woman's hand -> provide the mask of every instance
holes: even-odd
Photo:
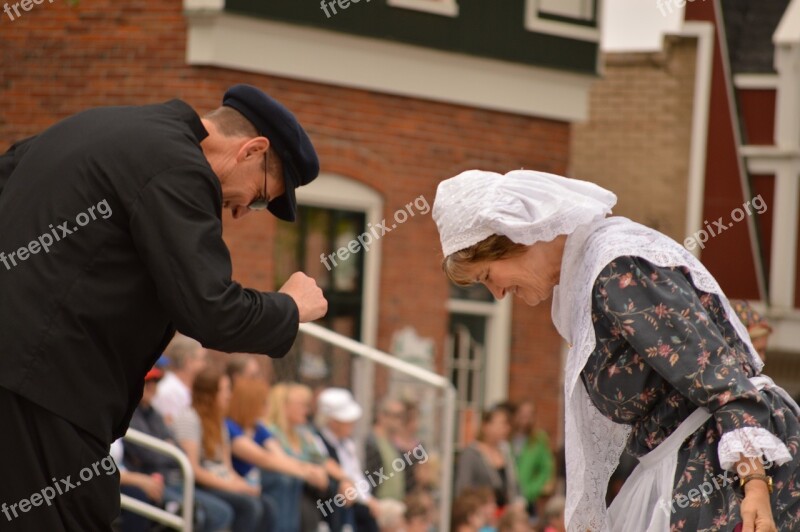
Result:
[[[778,532],[772,514],[770,500],[770,494],[766,482],[759,479],[754,479],[747,482],[744,488],[745,494],[741,504],[741,515],[743,522],[742,532]]]
[[[377,520],[380,518],[381,508],[379,501],[373,497],[371,498],[365,503],[369,510],[373,518]]]
[[[137,487],[143,491],[150,501],[160,504],[163,499],[164,482],[163,477],[159,474],[148,475],[136,473],[129,473],[127,477],[131,479],[131,484]]]
[[[236,475],[230,479],[231,492],[258,497],[261,493],[261,487],[249,484],[245,479],[240,476]]]
[[[351,489],[357,493],[355,487],[354,483],[349,479],[346,478],[340,481],[338,493],[345,497],[345,507],[350,508],[356,501],[356,497],[350,498],[347,494],[348,490]]]
[[[312,486],[323,491],[327,489],[329,484],[329,478],[324,468],[320,466],[308,463],[309,464],[304,464],[304,480]]]

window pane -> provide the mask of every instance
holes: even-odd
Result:
[[[578,19],[591,19],[593,16],[593,4],[595,0],[539,0],[539,12],[544,13]]]
[[[348,243],[365,230],[365,214],[361,212],[337,210],[299,205],[297,221],[293,224],[283,223],[278,224],[274,250],[275,272],[275,286],[280,286],[296,271],[303,271],[317,281],[329,303],[328,313],[318,324],[355,339],[361,340],[361,317],[363,305],[363,253],[337,252],[341,249],[347,250]],[[299,337],[292,349],[291,356],[272,361],[277,380],[294,380],[317,386],[334,386],[351,387],[351,375],[350,358],[332,347],[305,335]]]

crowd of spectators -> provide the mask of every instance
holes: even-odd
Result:
[[[178,334],[168,347],[162,362],[147,374],[141,401],[132,419],[130,427],[180,447],[191,465],[195,480],[194,529],[200,532],[231,531],[320,532],[429,532],[436,529],[439,516],[433,490],[437,475],[431,468],[428,455],[418,438],[419,412],[416,404],[386,398],[380,405],[364,450],[357,447],[354,432],[364,411],[347,388],[323,388],[316,393],[298,382],[280,382],[269,386],[257,356],[239,354],[227,357],[225,368],[214,363],[199,343]],[[183,480],[179,466],[172,458],[120,439],[111,448],[121,471],[121,493],[176,514],[182,512]],[[148,532],[165,529],[138,514],[124,510],[116,527],[123,532]]]

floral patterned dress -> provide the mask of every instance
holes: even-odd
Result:
[[[581,375],[592,402],[606,418],[633,426],[627,451],[640,457],[653,449],[700,405],[713,414],[706,424],[685,440],[679,452],[672,499],[662,506],[662,510],[671,513],[671,531],[732,531],[740,521],[740,505],[743,495],[735,468],[730,472],[721,469],[718,449],[722,436],[729,433],[728,442],[741,443],[744,449],[762,449],[764,444],[772,453],[789,450],[791,460],[779,466],[764,458],[766,473],[773,477],[772,511],[779,531],[800,531],[800,488],[798,484],[800,460],[800,424],[785,400],[772,389],[758,391],[749,380],[755,373],[749,362],[747,350],[728,321],[719,298],[694,288],[687,270],[680,268],[659,268],[639,257],[621,257],[608,264],[597,278],[592,291],[592,317],[596,335],[596,346]],[[772,438],[761,428],[776,436]]]

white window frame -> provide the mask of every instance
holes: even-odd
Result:
[[[476,431],[480,422],[481,414],[484,406],[486,386],[485,371],[487,366],[486,347],[477,343],[465,345],[459,336],[463,332],[471,342],[475,342],[469,330],[462,330],[460,325],[449,335],[446,347],[446,377],[454,382],[457,394],[456,407],[457,431],[456,445],[460,448],[470,443],[476,435]],[[471,398],[468,394],[471,386],[473,394]],[[469,356],[472,352],[473,358]]]
[[[507,297],[500,301],[488,302],[466,300],[450,298],[447,303],[448,311],[452,314],[467,314],[484,316],[487,318],[484,351],[491,363],[485,364],[484,387],[484,402],[489,405],[508,399],[510,347],[511,330],[512,304],[511,298]]]
[[[337,174],[321,173],[312,183],[296,190],[297,201],[299,205],[364,212],[366,224],[378,225],[382,222],[383,199],[375,190],[359,182]],[[378,314],[381,249],[381,241],[376,239],[368,252],[364,252],[364,298],[362,312],[362,335],[361,342],[374,347],[377,339],[377,318]]]
[[[526,0],[525,13],[525,27],[528,31],[556,35],[575,39],[595,42],[599,42],[601,33],[600,29],[602,8],[602,0],[594,0],[597,4],[597,27],[593,28],[585,27],[570,23],[545,19],[539,16],[540,10],[540,0]],[[587,18],[584,20],[591,20]]]
[[[364,212],[366,226],[380,224],[383,220],[383,200],[379,193],[366,185],[341,175],[329,173],[321,173],[312,183],[296,190],[297,201],[299,205]],[[377,239],[372,245],[369,251],[364,251],[364,273],[363,302],[361,318],[361,342],[372,347],[376,347],[378,323],[381,256],[381,240]],[[372,419],[372,407],[374,403],[374,363],[359,356],[354,362],[352,375],[353,393],[360,404],[364,406],[363,422]]]
[[[387,4],[392,7],[404,8],[446,16],[457,17],[459,13],[459,7],[456,0],[437,1],[435,0],[387,0]]]

